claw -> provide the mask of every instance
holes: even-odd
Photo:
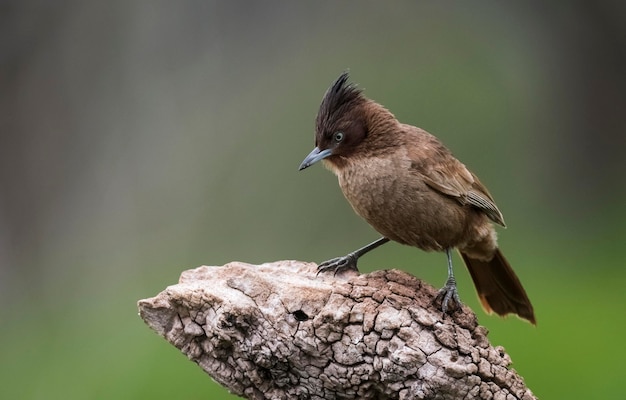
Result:
[[[451,299],[455,305],[452,309],[459,308],[462,304],[459,297],[454,277],[447,280],[446,284],[438,291],[437,299],[442,298],[442,304],[441,308],[443,313],[446,313],[448,310],[448,305]]]
[[[346,269],[353,269],[358,272],[357,261],[361,256],[389,241],[387,237],[383,237],[343,257],[337,257],[319,264],[317,274],[331,270],[333,270],[335,275],[340,271]]]
[[[437,299],[442,298],[442,304],[441,308],[444,315],[448,309],[448,305],[451,299],[455,304],[454,309],[460,308],[461,304],[456,285],[456,280],[454,276],[453,271],[451,253],[449,247],[446,251],[448,266],[448,277],[446,283],[443,288],[440,289],[436,298]]]
[[[350,254],[345,256],[341,257],[334,258],[321,263],[318,266],[317,276],[318,275],[323,272],[334,271],[334,275],[335,275],[342,270],[353,269],[358,271],[357,264],[357,259],[354,255]]]

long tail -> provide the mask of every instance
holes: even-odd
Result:
[[[490,261],[485,261],[471,258],[462,252],[460,253],[469,271],[472,278],[480,300],[485,311],[489,313],[494,312],[501,316],[512,313],[536,325],[536,321],[532,305],[519,279],[498,248],[494,256]]]

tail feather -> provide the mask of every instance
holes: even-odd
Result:
[[[519,279],[498,248],[494,256],[490,261],[485,261],[472,258],[460,251],[460,253],[469,271],[472,278],[480,300],[485,311],[489,313],[494,312],[500,316],[504,316],[510,313],[515,314],[535,325],[536,323],[533,307]]]

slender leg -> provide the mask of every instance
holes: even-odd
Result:
[[[345,256],[331,259],[318,265],[318,274],[322,272],[333,270],[335,274],[341,270],[346,269],[353,269],[358,270],[357,265],[357,261],[361,256],[378,247],[388,242],[388,238],[383,237]]]
[[[461,303],[459,298],[457,289],[456,284],[456,280],[454,276],[453,271],[451,249],[446,249],[446,252],[448,264],[448,277],[446,282],[444,286],[440,289],[437,297],[442,297],[442,310],[445,314],[448,308],[448,304],[451,299],[455,302],[458,307]]]

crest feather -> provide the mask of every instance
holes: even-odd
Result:
[[[336,119],[342,114],[351,106],[365,99],[362,94],[362,90],[358,88],[355,84],[348,82],[349,76],[348,71],[342,73],[326,92],[323,98],[316,120],[316,124],[319,130],[323,126]]]

